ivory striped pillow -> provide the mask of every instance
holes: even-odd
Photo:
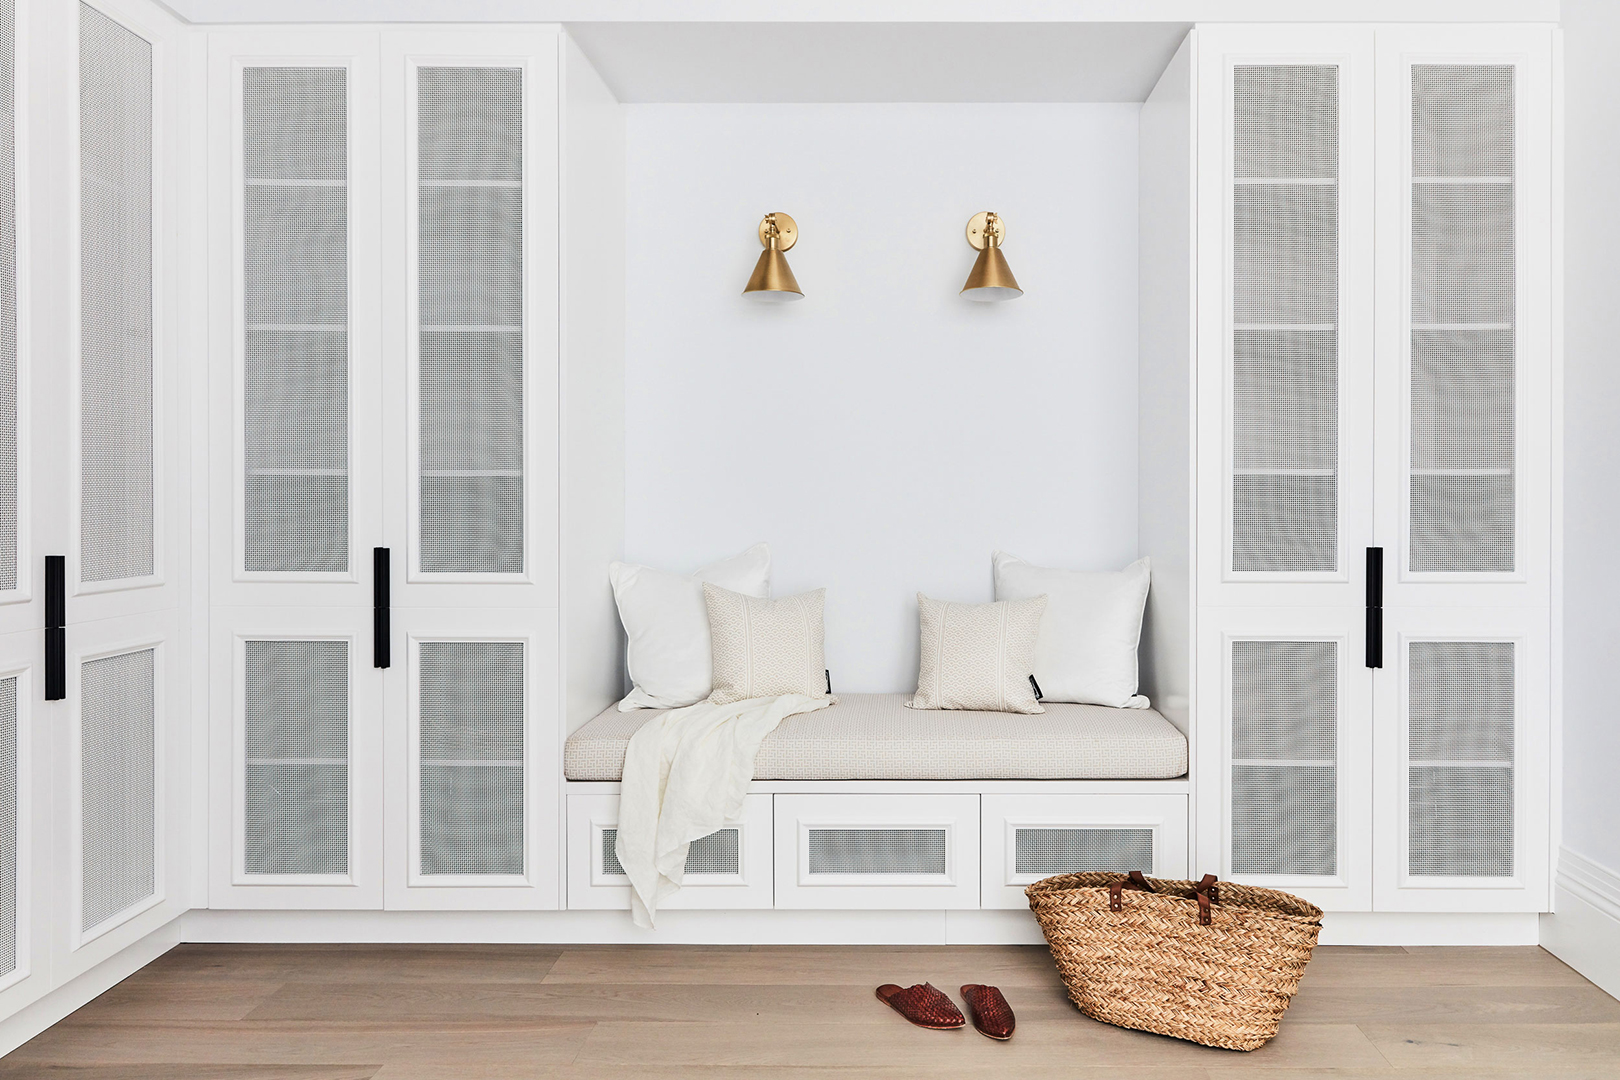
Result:
[[[825,588],[777,600],[746,596],[706,582],[702,585],[712,638],[713,690],[708,700],[719,705],[748,699],[799,693],[818,698],[828,696],[823,629]]]
[[[920,657],[917,691],[906,707],[923,710],[946,709],[997,711],[1030,714],[1045,712],[1036,697],[1031,679],[1039,630],[1047,596],[975,605],[939,601],[919,593]]]

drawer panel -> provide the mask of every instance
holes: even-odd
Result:
[[[771,798],[770,794],[747,795],[742,816],[711,835],[690,844],[682,890],[661,905],[661,910],[770,908],[772,904],[772,860]],[[568,795],[568,905],[569,909],[629,909],[630,887],[613,849],[617,825],[618,795]]]
[[[928,909],[979,907],[979,795],[776,795],[775,800],[776,907],[824,909]]]
[[[1088,871],[1125,871],[1139,869],[1150,875],[1169,878],[1186,878],[1188,841],[1186,795],[986,795],[982,797],[983,906],[987,908],[1026,908],[1025,885],[1057,874]]]

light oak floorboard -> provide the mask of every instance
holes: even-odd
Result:
[[[174,950],[1,1061],[0,1076],[84,1080],[509,1080],[542,1076],[570,1080],[971,1080],[987,1076],[1061,1080],[1432,1080],[1460,1076],[1486,1080],[1615,1080],[1620,1077],[1620,1005],[1540,949],[1319,948],[1277,1039],[1252,1055],[1218,1050],[1090,1021],[1071,1006],[1042,947],[270,946],[191,945]],[[963,981],[1001,985],[1020,1019],[1011,1043],[991,1042],[970,1029],[939,1033],[913,1027],[873,998],[873,987],[881,982],[932,982],[955,998]]]

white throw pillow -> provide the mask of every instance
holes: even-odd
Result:
[[[1046,598],[1040,597],[984,604],[960,604],[936,600],[919,593],[920,655],[917,691],[906,707],[925,710],[946,709],[996,711],[1032,714],[1045,712],[1037,700],[1030,679]]]
[[[628,638],[627,665],[634,688],[617,706],[622,711],[646,708],[663,709],[681,707],[706,699],[711,691],[712,658],[708,616],[702,593],[702,583],[709,582],[742,594],[761,597],[769,595],[770,556],[767,544],[759,543],[736,556],[686,575],[670,573],[639,565],[615,562],[610,565],[610,577],[621,620]]]
[[[708,614],[713,650],[713,689],[708,700],[716,704],[727,704],[748,699],[796,694],[819,698],[829,697],[824,652],[824,588],[777,600],[746,596],[707,582],[702,587]]]
[[[1047,596],[1048,603],[1036,650],[1034,672],[1046,701],[1086,703],[1122,708],[1148,708],[1148,699],[1138,695],[1138,648],[1150,576],[1150,561],[1145,556],[1119,572],[1083,572],[1039,567],[999,550],[993,556],[995,594],[998,600],[1014,600],[1037,595]]]

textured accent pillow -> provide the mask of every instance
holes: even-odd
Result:
[[[1047,600],[1045,596],[984,604],[948,603],[918,594],[920,637],[918,689],[906,707],[925,710],[944,709],[977,710],[1033,714],[1045,712],[1037,700],[1031,682],[1037,641]]]
[[[712,691],[708,699],[718,705],[749,699],[796,693],[818,698],[829,697],[824,656],[824,588],[777,600],[750,597],[706,582],[703,591],[713,645]]]
[[[1138,648],[1150,578],[1150,561],[1144,557],[1119,572],[1082,572],[1039,567],[999,550],[992,557],[997,600],[1014,600],[1037,595],[1047,596],[1048,604],[1035,654],[1034,673],[1047,701],[1095,704],[1121,708],[1148,708],[1148,698],[1138,695]]]
[[[712,665],[709,624],[702,591],[704,582],[713,582],[736,592],[761,597],[769,594],[770,556],[768,546],[762,542],[733,557],[686,575],[664,572],[645,566],[615,562],[610,565],[610,577],[621,620],[628,638],[627,664],[634,689],[618,704],[621,712],[642,708],[666,709],[687,706],[703,700],[710,694]]]

